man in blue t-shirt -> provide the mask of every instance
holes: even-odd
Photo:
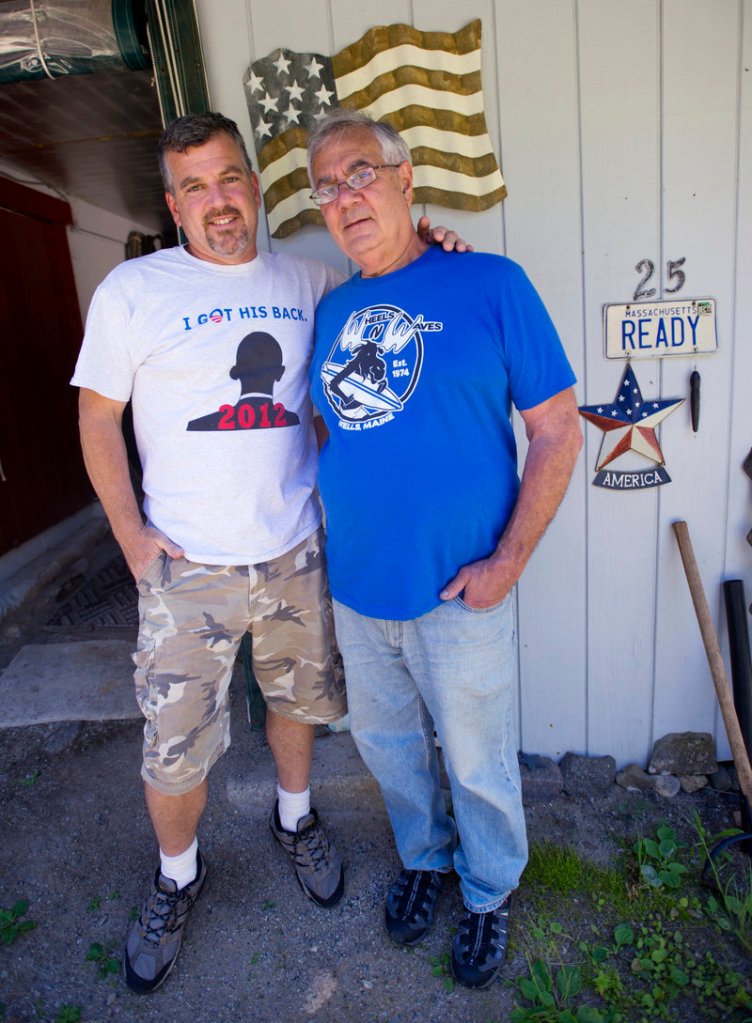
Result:
[[[543,304],[521,268],[503,257],[481,254],[455,256],[426,246],[413,229],[410,213],[413,180],[409,149],[392,127],[340,109],[318,123],[309,140],[309,174],[329,232],[361,271],[322,300],[317,309],[315,350],[310,373],[312,396],[323,419],[319,485],[327,516],[327,552],[337,634],[345,665],[352,733],[363,758],[380,783],[404,869],[387,894],[384,923],[396,943],[411,946],[426,937],[444,873],[457,870],[465,910],[451,947],[454,977],[470,988],[486,987],[497,976],[505,954],[509,900],[528,858],[512,712],[516,652],[511,591],[562,499],[582,443],[571,369]],[[520,483],[510,413],[513,404],[525,423],[529,446]],[[446,759],[454,817],[448,816],[441,792],[434,730]]]

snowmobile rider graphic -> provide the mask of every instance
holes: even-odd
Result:
[[[368,381],[375,386],[379,394],[386,388],[386,363],[381,357],[384,353],[385,349],[374,340],[368,339],[353,350],[353,357],[331,381],[327,386],[331,394],[340,399],[342,409],[352,409],[363,404],[354,397],[346,395],[338,385],[352,374],[359,374],[364,381]],[[375,332],[380,333],[382,328],[380,324]]]

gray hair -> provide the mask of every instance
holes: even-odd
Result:
[[[219,134],[224,134],[238,145],[247,169],[252,173],[253,169],[241,134],[236,123],[218,112],[205,112],[196,114],[188,114],[173,121],[160,135],[157,146],[157,153],[160,170],[165,190],[173,194],[173,185],[166,161],[166,155],[171,152],[183,153],[190,147],[203,145]]]
[[[307,147],[307,162],[309,179],[313,188],[315,184],[312,174],[313,163],[322,148],[332,137],[341,136],[351,131],[364,129],[372,134],[380,146],[382,157],[385,163],[394,163],[411,162],[411,153],[407,144],[392,126],[384,122],[377,122],[363,112],[340,107],[331,111],[314,126],[309,133]]]

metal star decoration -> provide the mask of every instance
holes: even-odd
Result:
[[[596,468],[600,470],[622,454],[632,451],[659,465],[664,465],[665,460],[655,433],[655,427],[684,402],[684,399],[657,399],[644,401],[633,370],[628,363],[614,401],[610,404],[588,405],[579,407],[579,414],[605,432]]]

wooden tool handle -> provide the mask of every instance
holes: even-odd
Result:
[[[739,780],[740,787],[749,804],[752,805],[752,770],[739,725],[729,683],[692,546],[687,523],[683,521],[676,521],[673,525],[704,646]]]

